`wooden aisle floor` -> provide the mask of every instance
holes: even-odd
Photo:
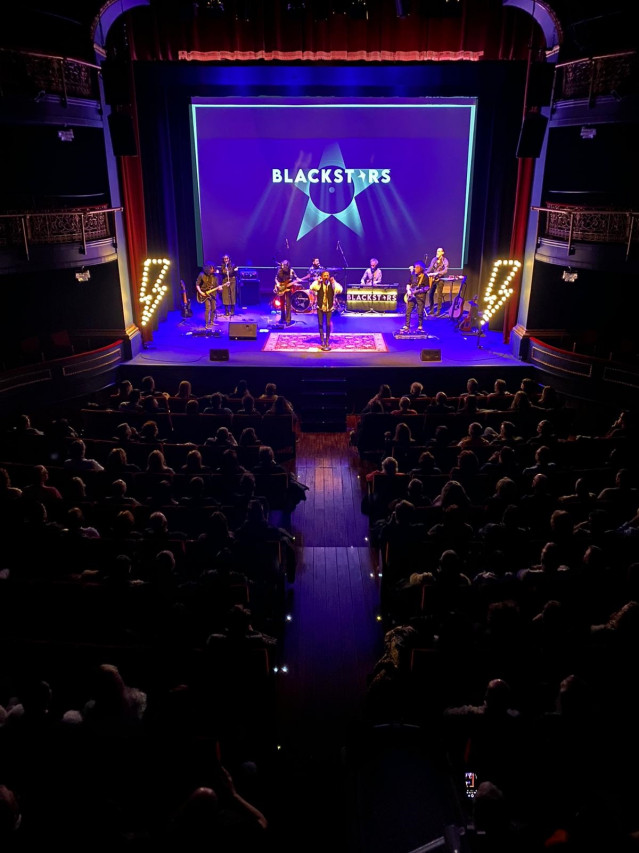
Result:
[[[287,731],[295,731],[300,735],[321,720],[322,726],[340,727],[358,719],[366,689],[366,677],[381,654],[382,632],[378,622],[379,584],[375,559],[368,546],[368,518],[361,513],[364,468],[354,448],[349,447],[347,433],[302,433],[299,437],[295,467],[299,480],[309,486],[306,501],[300,503],[292,514],[291,529],[295,536],[298,555],[297,573],[291,597],[290,613],[293,620],[286,626],[281,662],[288,667],[288,673],[280,679],[281,713]]]
[[[367,677],[382,653],[383,629],[377,621],[379,593],[376,559],[368,545],[368,519],[361,511],[364,477],[370,465],[361,463],[356,450],[348,446],[348,433],[303,433],[299,436],[295,468],[298,478],[309,486],[307,497],[293,512],[289,529],[295,534],[298,556],[297,573],[290,598],[291,622],[286,624],[280,661],[289,671],[276,677],[279,756],[276,778],[276,805],[271,814],[273,838],[280,853],[359,850],[353,839],[357,797],[343,760],[345,748],[366,724],[364,713]]]

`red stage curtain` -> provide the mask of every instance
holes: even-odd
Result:
[[[213,51],[223,60],[250,61],[261,59],[292,61],[299,59],[334,61],[397,61],[449,60],[479,56],[488,60],[526,60],[530,44],[530,17],[519,9],[502,6],[501,0],[461,0],[461,13],[457,16],[430,17],[416,14],[403,18],[397,17],[394,3],[370,3],[368,20],[357,20],[346,14],[329,14],[324,22],[314,20],[313,10],[324,6],[324,0],[308,5],[302,18],[289,13],[282,3],[247,3],[243,0],[224,0],[225,14],[219,17],[208,14],[202,5],[184,4],[171,7],[153,6],[134,9],[127,16],[127,30],[132,58],[142,60],[176,60],[196,57],[192,53],[206,54]],[[245,20],[245,8],[249,9],[249,20]]]
[[[534,172],[535,160],[531,158],[520,158],[518,162],[518,169],[514,216],[510,247],[510,259],[519,260],[523,262]],[[521,287],[521,272],[513,279],[514,291],[509,300],[505,304],[503,333],[504,331],[504,342],[508,342],[510,334],[516,323]]]

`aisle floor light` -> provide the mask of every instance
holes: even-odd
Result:
[[[512,280],[521,268],[521,262],[517,260],[507,260],[499,259],[494,262],[490,278],[483,296],[484,306],[481,319],[482,325],[488,322],[493,315],[499,310],[513,293]]]
[[[146,327],[150,322],[157,308],[167,292],[168,287],[164,280],[170,266],[170,261],[165,258],[160,259],[156,258],[147,258],[144,262],[139,298],[142,308],[142,316],[141,323],[142,327]],[[161,268],[152,285],[149,284],[150,280],[150,267],[161,265]]]

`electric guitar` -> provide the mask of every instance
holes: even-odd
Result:
[[[301,284],[301,280],[299,278],[295,278],[288,281],[276,284],[273,291],[276,294],[281,296],[290,291],[295,285]]]
[[[180,285],[182,297],[182,306],[181,313],[183,318],[189,318],[192,316],[191,301],[188,297],[185,284],[183,280],[180,280]]]
[[[430,283],[415,287],[415,288],[408,284],[406,290],[404,298],[405,303],[407,303],[414,300],[417,295],[428,292],[430,288]]]
[[[464,333],[481,332],[481,325],[479,315],[479,307],[476,301],[477,299],[477,294],[469,303],[469,310],[465,316],[460,321],[457,328],[460,332]]]
[[[226,283],[216,286],[211,287],[206,289],[203,289],[202,294],[196,290],[196,294],[198,303],[202,303],[215,292],[221,290],[225,287],[229,287],[231,282],[226,282]]]

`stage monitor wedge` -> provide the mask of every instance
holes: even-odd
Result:
[[[422,349],[420,357],[421,361],[428,362],[441,362],[441,349]]]
[[[257,323],[233,322],[229,322],[229,340],[257,340]]]
[[[211,349],[209,357],[211,361],[229,361],[229,349]]]

